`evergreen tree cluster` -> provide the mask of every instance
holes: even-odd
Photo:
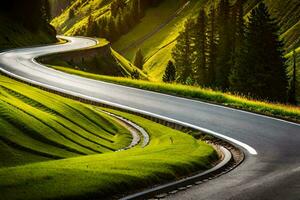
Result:
[[[143,54],[140,48],[136,53],[133,64],[140,69],[143,70],[144,62],[145,64],[145,59]]]
[[[97,20],[93,19],[92,15],[88,16],[88,21],[86,26],[85,35],[90,36],[101,37],[106,38],[112,42],[117,40],[121,35],[125,34],[133,27],[137,24],[144,15],[146,8],[157,5],[161,1],[157,0],[134,0],[130,1],[122,0],[115,0],[110,4],[110,9],[111,13],[110,16],[104,16]]]
[[[232,4],[227,0],[220,0],[219,5],[212,5],[208,13],[202,9],[196,19],[188,19],[185,23],[183,31],[179,34],[176,45],[173,50],[172,55],[176,69],[176,80],[181,83],[198,85],[215,88],[225,91],[232,91],[256,98],[284,102],[287,100],[287,93],[288,85],[284,55],[284,44],[279,38],[279,29],[275,19],[271,17],[265,4],[261,3],[251,13],[247,25],[244,21],[243,0],[237,0]]]
[[[252,11],[249,18],[249,22],[245,31],[245,37],[241,51],[236,64],[233,69],[233,72],[230,78],[231,84],[233,89],[245,94],[250,93],[253,97],[284,102],[287,100],[288,81],[284,55],[284,44],[279,38],[279,29],[274,19],[272,19],[268,12],[267,8],[264,4],[260,4],[256,9]]]
[[[176,69],[173,62],[171,61],[169,61],[167,67],[165,71],[165,74],[163,76],[163,82],[167,83],[171,83],[175,81],[176,79]]]

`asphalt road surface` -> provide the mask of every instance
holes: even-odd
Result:
[[[244,150],[246,157],[245,161],[234,170],[227,174],[185,191],[169,197],[171,199],[236,199],[240,200],[249,199],[262,200],[266,199],[275,200],[293,199],[300,200],[300,125],[250,113],[205,103],[137,89],[101,82],[63,73],[43,66],[35,62],[33,58],[41,55],[88,47],[96,44],[96,40],[84,38],[69,38],[71,42],[66,44],[12,50],[0,54],[0,70],[23,80],[66,93],[101,102],[105,102],[130,109],[175,120],[201,128],[233,142]]]

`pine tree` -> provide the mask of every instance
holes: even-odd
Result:
[[[233,89],[245,94],[249,94],[254,97],[274,101],[286,102],[287,97],[287,86],[288,84],[286,72],[286,68],[283,48],[284,44],[279,38],[279,29],[275,20],[271,17],[265,4],[261,3],[252,11],[248,20],[249,23],[246,29],[245,40],[241,54],[238,60],[237,66],[231,78],[233,87]]]
[[[110,17],[108,25],[109,34],[108,36],[110,41],[112,42],[117,40],[118,38],[119,37],[117,28],[115,20],[111,17]]]
[[[185,23],[183,32],[182,30],[177,38],[177,42],[176,44],[172,51],[172,56],[175,62],[176,70],[178,77],[178,81],[185,84],[187,78],[193,74],[193,70],[192,68],[194,59],[192,41],[193,43],[193,37],[192,39],[194,25],[194,21],[192,19],[188,19]]]
[[[138,79],[136,80],[140,79],[140,72],[139,74],[138,70],[134,70],[131,74],[131,78],[134,79]]]
[[[206,85],[207,83],[207,48],[208,44],[207,29],[207,17],[205,11],[202,9],[199,14],[196,21],[194,34],[194,40],[196,57],[195,64],[194,62],[195,68],[195,74],[196,72],[195,78],[198,84],[201,85]]]
[[[231,60],[232,66],[235,66],[236,60],[239,55],[239,53],[241,49],[243,43],[245,31],[244,13],[243,2],[245,1],[241,0],[237,0],[233,7],[232,16],[232,40],[233,47],[232,56],[232,62]]]
[[[123,16],[124,14],[124,20],[127,24],[129,29],[131,27],[132,27],[136,24],[136,20],[134,15],[133,12],[132,8],[131,8],[127,10],[125,10]]]
[[[140,48],[136,53],[134,60],[134,62],[133,62],[135,66],[142,70],[144,65],[144,57]]]
[[[111,7],[111,13],[112,17],[116,17],[120,12],[120,11],[126,7],[126,2],[123,0],[114,0],[111,4],[110,9]]]
[[[229,83],[228,79],[231,69],[232,64],[231,61],[232,52],[233,48],[232,37],[232,25],[230,22],[230,7],[229,0],[221,0],[218,11],[218,16],[217,20],[219,36],[219,42],[217,50],[217,55],[216,80],[216,86],[221,89],[225,90],[229,87]]]
[[[244,73],[242,72],[238,72],[239,68],[241,67],[240,64],[239,59],[242,54],[245,36],[245,27],[243,5],[243,0],[237,0],[234,6],[232,15],[233,31],[233,42],[234,46],[232,58],[232,65],[231,72],[229,76],[229,80],[230,88],[239,91],[242,89],[233,88],[237,86],[236,82],[240,80],[236,79],[238,78],[238,74],[236,73]],[[243,69],[245,73],[246,71],[247,73],[247,69]]]
[[[104,18],[100,18],[100,20],[98,22],[99,36],[99,37],[106,38],[107,34],[106,36],[106,32],[105,30],[107,26],[107,20]]]
[[[97,36],[98,36],[98,25],[96,21],[95,22],[92,16],[93,15],[89,15],[88,19],[87,20],[86,30],[86,34],[84,35],[92,37]]]
[[[174,82],[176,78],[176,70],[174,65],[172,61],[169,61],[164,74],[163,77],[163,82],[170,83]]]
[[[115,17],[117,15],[118,11],[118,6],[116,2],[117,1],[113,1],[110,6],[111,14],[111,16]]]
[[[73,8],[70,8],[68,12],[68,19],[72,19],[75,15],[74,10]]]
[[[209,49],[208,56],[208,77],[207,75],[208,80],[208,82],[207,80],[209,86],[213,86],[215,85],[216,77],[216,67],[218,39],[217,24],[216,19],[217,17],[215,9],[213,5],[211,8],[209,20],[209,29],[208,34],[209,40],[208,51]]]
[[[141,7],[141,1],[139,0],[133,0],[132,2],[131,9],[131,13],[135,18],[138,22],[143,15]]]
[[[292,76],[290,82],[289,94],[288,98],[288,102],[294,105],[297,105],[296,91],[297,79],[296,72],[297,74],[296,65],[296,50],[294,50],[293,53],[293,63]]]

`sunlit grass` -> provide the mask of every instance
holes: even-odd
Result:
[[[56,28],[60,33],[64,33],[66,35],[80,35],[80,34],[84,29],[84,28],[87,24],[89,14],[90,15],[91,15],[96,19],[106,14],[109,9],[109,5],[108,4],[112,1],[102,0],[94,0],[86,1],[76,0],[72,2],[71,6],[66,9],[58,16],[52,20],[51,24],[56,27]],[[68,14],[70,9],[74,10],[74,12],[75,16],[71,19],[70,20]]]
[[[241,109],[249,111],[281,118],[292,120],[299,122],[300,120],[300,107],[282,104],[256,100],[248,98],[244,96],[231,94],[232,93],[225,93],[205,88],[176,84],[168,84],[160,82],[153,82],[138,80],[133,80],[128,78],[124,78],[104,76],[87,73],[81,71],[63,68],[61,67],[54,67],[57,69],[69,73],[93,79],[115,83],[123,85],[131,86],[137,88],[149,90],[174,95],[201,100]]]
[[[123,69],[123,70],[127,72],[127,74],[132,74],[136,69],[139,72],[140,76],[141,79],[145,79],[147,80],[148,78],[146,74],[141,70],[135,66],[129,61],[117,52],[115,51],[111,48],[111,51],[113,56],[116,60],[117,64],[118,62],[119,64]]]
[[[175,44],[175,40],[179,34],[183,27],[185,20],[189,17],[196,16],[201,6],[205,1],[192,0],[188,7],[183,10],[180,15],[177,16],[151,37],[137,45],[121,53],[123,56],[130,60],[133,59],[135,54],[138,49],[142,49],[143,54],[146,58],[146,62],[144,66],[144,70],[150,76],[154,79],[160,80],[166,67],[168,62],[171,58],[171,51]],[[170,6],[170,2],[166,1],[161,2],[158,6],[147,10],[145,15],[139,24],[131,29],[130,32],[123,36],[116,42],[113,44],[113,48],[118,51],[122,50],[130,44],[138,40],[159,26],[160,26],[166,22],[166,20],[173,16],[180,7],[182,2],[177,0],[174,0]]]
[[[3,199],[16,199],[14,198],[24,199],[60,198],[64,197],[81,199],[88,198],[100,198],[103,196],[111,196],[116,193],[125,192],[142,188],[151,185],[174,179],[192,172],[196,170],[204,170],[211,167],[211,162],[218,158],[213,148],[203,142],[198,141],[188,135],[152,122],[148,120],[130,114],[109,110],[110,111],[127,118],[144,127],[150,135],[151,139],[150,144],[144,148],[136,147],[130,150],[104,154],[80,157],[56,161],[52,161],[33,164],[12,168],[4,168],[0,169],[0,189]]]
[[[92,109],[87,105],[36,89],[10,79],[4,76],[0,76],[0,133],[1,143],[0,141],[1,162],[0,167],[5,166],[12,166],[51,159],[59,159],[77,156],[110,152],[122,148],[126,147],[130,144],[132,136],[127,129],[122,126],[109,116]]]
[[[109,197],[116,194],[135,190],[176,179],[196,171],[209,169],[218,158],[217,154],[211,146],[184,133],[131,114],[84,104],[52,94],[10,79],[0,75],[0,158],[1,162],[0,169],[0,187],[1,199],[60,199],[64,198],[73,199],[98,199],[104,196]],[[150,137],[150,144],[143,148],[139,145],[129,150],[113,152],[107,149],[103,153],[92,150],[100,150],[96,145],[78,135],[84,136],[92,141],[108,145],[106,141],[95,135],[112,140],[110,147],[117,148],[126,146],[131,140],[131,135],[121,126],[108,116],[99,110],[105,110],[128,119],[142,127],[147,131]],[[64,139],[63,135],[69,137]]]
[[[1,130],[0,153],[1,162],[0,171],[0,191],[2,199],[39,199],[52,198],[59,199],[63,198],[80,199],[109,196],[122,192],[126,192],[175,179],[195,171],[208,169],[218,157],[214,149],[205,143],[197,140],[189,135],[131,114],[127,114],[122,112],[83,104],[19,83],[4,76],[0,76],[1,83],[0,94],[0,126]],[[108,151],[104,154],[93,152],[85,147],[97,150],[97,145],[77,136],[84,135],[95,142],[106,143],[100,138],[94,138],[93,133],[112,140],[116,143],[111,145],[111,147],[123,146],[129,142],[128,131],[123,129],[105,114],[99,112],[99,108],[126,118],[143,127],[149,134],[151,139],[149,145],[142,149],[139,145],[129,150],[114,152]],[[60,136],[61,135],[69,136],[69,140]],[[110,133],[117,134],[111,137]],[[63,126],[54,121],[60,122]],[[62,159],[57,160],[57,156]]]

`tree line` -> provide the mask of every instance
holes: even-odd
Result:
[[[133,0],[129,1],[123,0],[114,0],[110,5],[110,15],[106,15],[96,20],[93,18],[92,14],[88,16],[86,25],[84,29],[81,33],[87,36],[95,37],[99,37],[106,38],[112,42],[117,40],[121,36],[129,31],[133,27],[140,22],[141,19],[145,14],[146,9],[150,7],[158,5],[161,2],[158,0]],[[73,18],[75,14],[74,13],[74,9],[69,9],[69,18]]]
[[[256,8],[252,10],[246,24],[244,19],[243,0],[237,0],[232,5],[229,0],[222,0],[216,5],[212,5],[207,13],[203,8],[196,18],[190,18],[185,22],[183,31],[181,31],[177,39],[177,42],[172,52],[173,61],[170,61],[166,69],[163,79],[166,83],[175,81],[184,84],[196,85],[214,88],[224,91],[232,91],[259,99],[263,99],[272,101],[285,102],[292,97],[287,94],[291,94],[286,69],[286,60],[284,57],[284,44],[279,35],[279,29],[277,21],[270,15],[267,7],[264,3],[260,3]]]
[[[52,28],[49,24],[51,17],[50,5],[48,0],[28,0],[24,1],[16,0],[10,0],[8,1],[3,1],[0,8],[2,15],[3,15],[13,20],[17,23],[21,24],[26,28],[32,31],[36,31],[40,29],[45,29],[49,32],[54,35],[56,34],[54,28]]]

